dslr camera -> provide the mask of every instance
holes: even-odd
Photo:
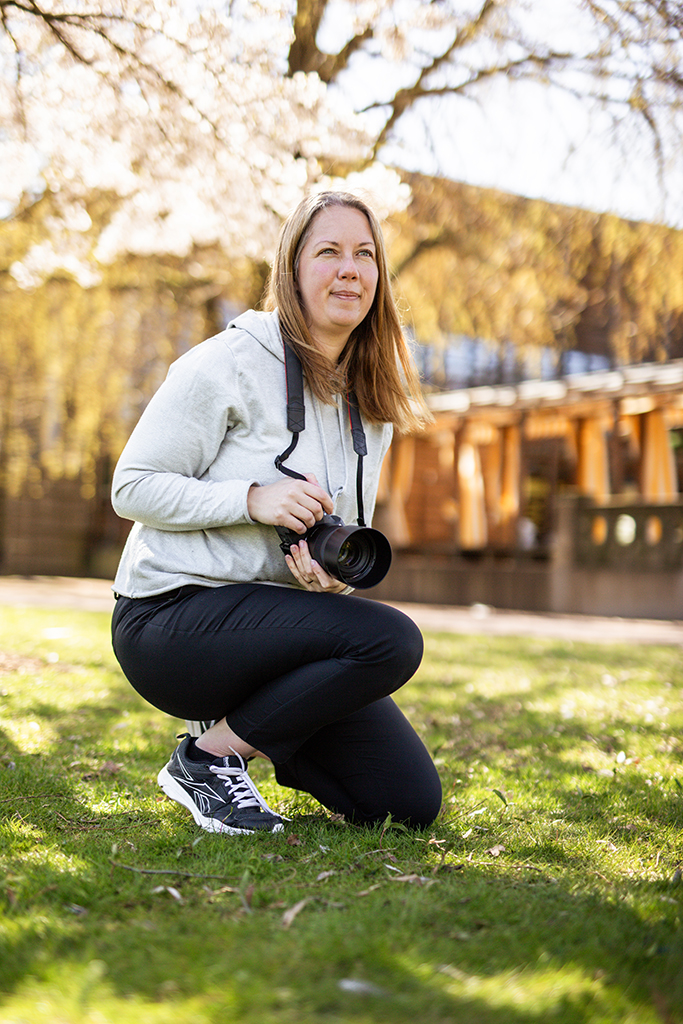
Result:
[[[303,540],[307,542],[312,556],[332,577],[357,589],[365,589],[375,586],[385,577],[391,564],[392,554],[390,543],[380,531],[364,526],[346,526],[340,516],[326,514],[302,535],[283,527],[275,527],[281,541],[280,547],[285,554],[289,553],[291,545]]]

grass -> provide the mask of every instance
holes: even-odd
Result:
[[[110,651],[107,616],[96,613],[1,608],[0,613],[0,970],[0,1022],[88,1024],[226,1024],[247,1019],[259,1024],[405,1024],[639,1024],[683,1022],[683,885],[679,866],[683,860],[683,661],[680,648],[588,645],[548,640],[427,634],[424,666],[399,698],[437,758],[444,785],[444,812],[431,830],[414,834],[392,823],[365,831],[332,819],[313,802],[277,787],[265,762],[256,762],[255,773],[267,799],[293,819],[283,835],[234,838],[199,833],[188,813],[161,795],[154,780],[183,725],[149,709],[125,682]]]

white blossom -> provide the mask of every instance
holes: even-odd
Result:
[[[315,183],[324,180],[324,170],[337,162],[349,166],[368,159],[371,144],[360,117],[313,74],[282,74],[292,26],[277,3],[243,4],[233,19],[209,3],[197,7],[174,0],[163,0],[163,8],[146,0],[120,0],[114,9],[123,19],[106,21],[106,30],[117,51],[95,32],[72,29],[67,36],[81,60],[51,38],[47,25],[15,8],[7,19],[11,33],[0,34],[0,202],[10,211],[26,197],[49,193],[53,210],[46,236],[11,268],[21,286],[30,286],[61,267],[84,284],[97,280],[98,265],[112,262],[125,253],[188,255],[195,246],[221,245],[229,256],[268,259],[280,221]],[[108,216],[94,224],[87,211],[90,199],[108,195]],[[64,13],[67,0],[52,0],[47,12]],[[378,189],[387,208],[387,196],[401,191]],[[67,10],[85,12],[85,6],[77,0]],[[374,181],[378,172],[372,165],[366,174]]]

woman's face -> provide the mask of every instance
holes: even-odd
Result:
[[[372,306],[378,282],[377,252],[369,222],[364,213],[354,207],[332,206],[318,212],[313,220],[308,238],[300,253],[297,276],[297,282],[305,317],[313,339],[333,361],[337,360],[354,328],[360,324]]]

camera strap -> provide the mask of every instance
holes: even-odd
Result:
[[[283,465],[297,446],[300,432],[305,429],[305,414],[302,364],[297,354],[288,342],[283,332],[287,406],[287,428],[293,434],[291,444],[274,460],[276,468],[284,474],[297,479],[306,480],[304,475]],[[358,510],[358,526],[365,526],[363,499],[363,459],[367,452],[366,438],[356,397],[353,392],[348,392],[346,398],[353,448],[357,456],[356,491]]]

